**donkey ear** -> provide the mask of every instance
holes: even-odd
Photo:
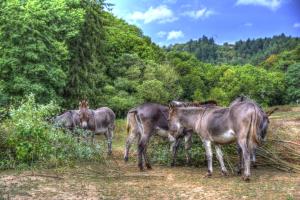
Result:
[[[80,102],[79,100],[79,106],[83,105],[82,104],[81,100]]]

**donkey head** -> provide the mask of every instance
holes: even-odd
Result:
[[[172,137],[177,138],[180,136],[182,131],[183,131],[183,127],[181,126],[179,117],[177,111],[177,105],[172,103],[170,104],[169,105],[169,110],[168,121],[169,133]]]
[[[84,101],[79,102],[79,114],[80,124],[82,128],[86,129],[88,127],[88,123],[90,116],[89,112],[89,108],[87,100],[82,100]]]

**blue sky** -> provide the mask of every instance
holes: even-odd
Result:
[[[186,42],[191,39],[196,39],[204,35],[214,38],[217,43],[221,44],[225,42],[233,43],[241,39],[264,37],[268,37],[284,33],[288,35],[296,36],[300,37],[300,0],[108,0],[105,2],[114,4],[112,12],[118,17],[125,19],[128,23],[136,25],[142,29],[145,35],[150,36],[154,42],[160,45],[166,45],[174,43]]]

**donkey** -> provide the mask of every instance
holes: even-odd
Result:
[[[126,126],[127,136],[124,154],[124,161],[127,162],[128,160],[128,156],[130,148],[135,139],[138,139],[136,140],[140,142],[141,132],[139,129],[139,125],[137,124],[136,117],[134,111],[135,110],[130,110],[127,115],[127,122]],[[170,135],[167,130],[163,131],[162,130],[158,131],[157,129],[156,134],[164,138],[168,138],[169,142],[171,142],[171,146],[172,158],[171,166],[175,166],[176,157],[178,148],[179,147],[180,139],[175,140],[175,138]],[[190,158],[189,151],[191,147],[191,142],[192,132],[186,132],[184,136],[185,144],[185,148],[186,164],[190,164]]]
[[[263,115],[262,121],[259,127],[259,134],[263,140],[264,142],[265,140],[268,128],[269,122],[270,124],[269,118],[274,112],[278,110],[278,108],[277,107],[267,112],[264,112],[262,108],[259,106],[262,117]],[[239,161],[238,170],[238,174],[241,174],[242,170],[243,158],[242,154],[242,150],[240,146],[238,145],[237,144],[238,148],[237,150],[240,158]],[[253,151],[250,156],[252,166],[255,168],[257,168],[256,161],[256,149],[253,149]],[[244,96],[241,96],[237,98],[230,104],[233,105],[240,102],[247,101],[251,101],[250,99]]]
[[[228,173],[223,160],[223,154],[220,145],[227,144],[237,141],[242,151],[244,168],[244,173],[243,178],[246,182],[250,180],[250,155],[256,147],[256,146],[260,144],[263,137],[259,129],[263,121],[263,115],[259,106],[251,100],[245,100],[245,101],[234,103],[228,108],[224,108],[213,105],[205,107],[187,107],[170,103],[169,122],[170,132],[175,138],[182,134],[182,130],[186,128],[191,129],[198,134],[204,144],[208,166],[208,171],[207,175],[208,177],[212,175],[212,155],[211,144],[214,143],[217,156],[221,166],[222,175],[227,175]]]
[[[152,168],[147,155],[147,146],[151,136],[155,134],[164,135],[167,137],[169,128],[168,124],[168,120],[169,107],[154,103],[145,103],[129,111],[129,114],[134,114],[131,116],[135,121],[136,125],[133,124],[134,129],[129,136],[127,144],[128,144],[125,151],[125,160],[128,159],[128,152],[131,141],[130,141],[133,135],[138,135],[139,140],[138,141],[138,166],[141,171],[145,170],[144,169],[143,162],[143,157],[145,162],[147,169],[152,169]],[[189,153],[188,155],[188,150],[191,146],[190,142],[192,133],[189,129],[184,129],[181,136],[185,137],[186,143],[185,147],[186,151],[187,163],[190,159]],[[173,154],[173,158],[177,157],[176,156],[176,150],[179,144],[179,140],[174,144],[172,150]],[[174,159],[173,160],[171,165],[176,164]]]
[[[112,155],[112,142],[113,134],[115,127],[115,115],[113,111],[110,108],[106,107],[102,107],[95,110],[89,109],[88,102],[86,100],[79,102],[79,115],[80,125],[83,129],[87,129],[92,131],[93,132],[92,139],[92,144],[94,141],[94,135],[97,134],[104,134],[107,140],[108,147],[108,155]]]
[[[56,117],[55,117],[53,121],[55,126],[61,127],[71,130],[69,131],[74,131],[77,126],[78,128],[80,124],[79,115],[79,111],[77,110],[69,110],[60,115]]]

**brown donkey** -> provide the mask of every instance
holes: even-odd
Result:
[[[221,166],[222,172],[225,176],[227,174],[227,170],[224,164],[223,158],[223,154],[221,150],[220,145],[232,143],[236,140],[242,151],[244,174],[243,179],[247,181],[250,180],[250,156],[253,151],[261,142],[264,137],[259,130],[264,118],[261,108],[254,102],[248,99],[247,100],[234,102],[229,108],[224,108],[212,105],[204,107],[202,106],[193,106],[185,107],[184,105],[170,104],[169,118],[168,116],[170,132],[175,138],[182,134],[182,129],[191,129],[198,134],[203,142],[205,148],[208,165],[208,176],[212,176],[212,150],[211,148],[212,142],[215,146],[216,154]]]
[[[143,163],[145,162],[146,167],[150,169],[152,168],[149,160],[147,154],[147,148],[150,138],[155,134],[164,135],[168,135],[169,128],[168,123],[169,107],[154,103],[146,103],[128,111],[129,117],[133,117],[134,121],[133,121],[136,125],[132,124],[135,128],[132,136],[129,135],[126,146],[124,159],[127,160],[128,158],[128,153],[131,141],[129,140],[137,134],[139,138],[138,143],[138,166],[141,171],[145,169]],[[189,129],[184,129],[179,137],[185,137],[186,143],[185,150],[186,148],[186,157],[188,163],[190,157],[188,153],[188,149],[190,148],[190,139],[192,133]],[[172,164],[173,166],[175,162],[176,152],[179,142],[179,138],[178,136],[172,149],[173,155],[173,159]]]
[[[124,157],[124,161],[127,162],[129,157],[129,151],[131,146],[133,142],[134,142],[136,138],[138,143],[140,141],[141,133],[140,126],[137,121],[135,113],[130,110],[127,115],[127,125],[126,123],[127,137],[125,146]],[[155,133],[163,138],[167,138],[170,143],[171,143],[171,147],[170,147],[172,154],[172,159],[171,166],[175,166],[175,164],[177,152],[181,138],[180,139],[176,139],[169,134],[167,130],[162,130],[162,128],[157,127],[155,131]],[[190,156],[189,151],[191,147],[191,142],[192,132],[186,132],[184,136],[185,149],[186,163],[187,164],[191,163],[190,162]],[[167,119],[167,117],[164,121],[165,124],[168,124]],[[168,113],[166,113],[166,116],[168,116]],[[150,104],[147,105],[150,106]]]

